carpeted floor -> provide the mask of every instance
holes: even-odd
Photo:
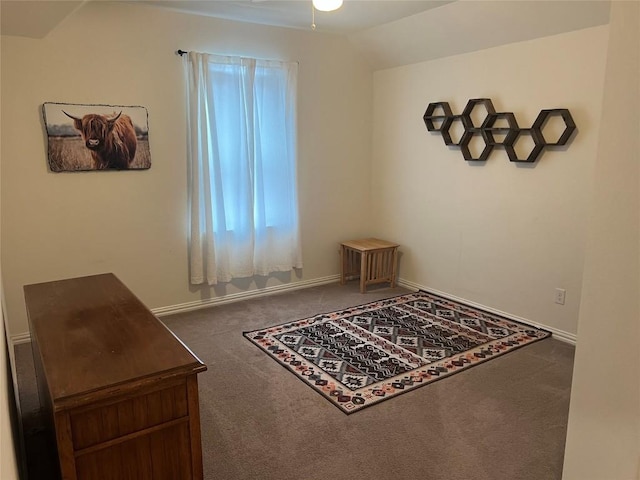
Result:
[[[499,480],[552,480],[561,478],[574,350],[572,346],[553,339],[543,340],[461,373],[348,416],[341,412],[243,337],[244,332],[405,293],[404,289],[377,288],[360,295],[356,281],[344,286],[332,284],[161,318],[208,366],[208,371],[199,375],[204,468],[206,480],[317,480],[337,477],[358,479]],[[18,378],[31,480],[50,479],[38,428],[38,402],[29,343],[16,346]]]

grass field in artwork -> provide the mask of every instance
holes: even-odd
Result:
[[[80,136],[68,137],[64,137],[48,136],[48,160],[50,170],[54,172],[71,171],[80,171],[95,170],[90,151],[85,146],[84,142]],[[129,168],[130,169],[147,169],[151,167],[151,158],[148,139],[147,135],[137,139],[137,147],[135,157]]]

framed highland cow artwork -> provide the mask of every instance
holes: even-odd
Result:
[[[94,105],[47,102],[43,104],[43,116],[48,139],[48,164],[51,172],[65,172],[115,170],[144,170],[151,168],[151,159],[149,146],[148,115],[146,108],[140,106]]]

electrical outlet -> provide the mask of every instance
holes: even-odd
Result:
[[[566,304],[565,303],[565,299],[566,293],[565,289],[557,288],[556,287],[555,294],[555,303],[562,305]]]

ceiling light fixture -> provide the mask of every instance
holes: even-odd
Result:
[[[327,12],[334,11],[340,8],[343,4],[343,0],[312,0],[311,4],[312,8],[312,22],[311,26],[312,30],[316,30],[315,17],[315,10],[323,11]]]
[[[343,0],[312,0],[312,5],[313,3],[314,8],[320,11],[327,11],[327,12],[336,10],[340,8],[343,4]]]

